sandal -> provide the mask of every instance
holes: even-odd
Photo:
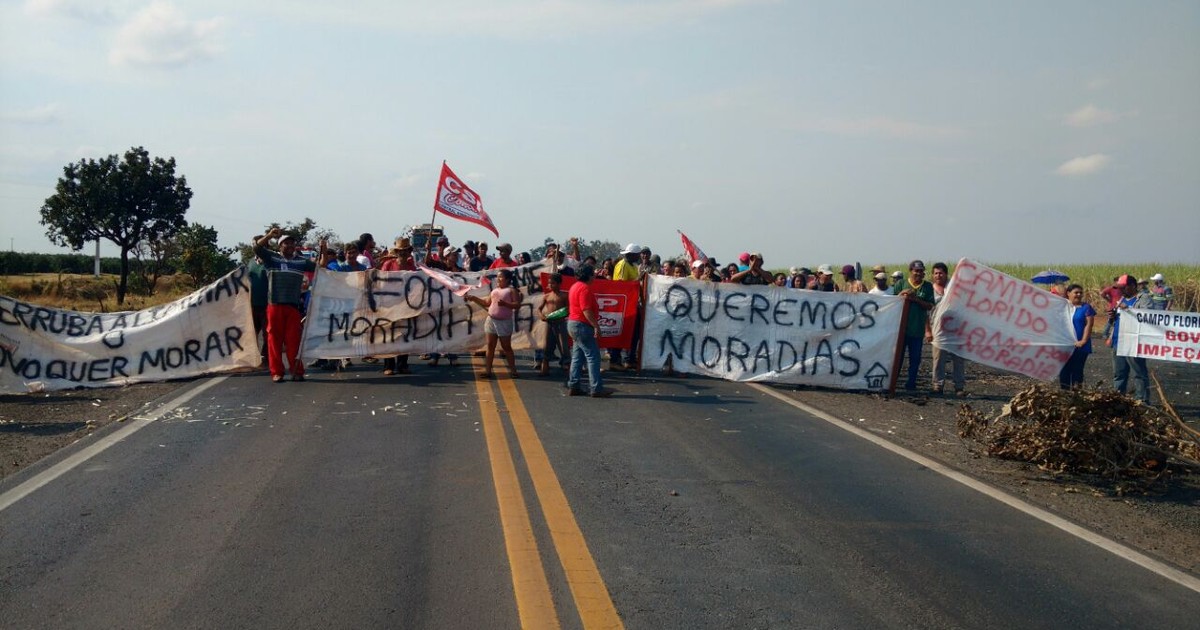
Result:
[[[490,379],[494,377],[494,373],[489,371],[485,371],[480,373],[480,378],[485,379]]]
[[[394,373],[393,369],[386,369],[381,373],[386,376],[390,376],[394,374]]]

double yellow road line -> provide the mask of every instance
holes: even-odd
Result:
[[[535,428],[513,381],[503,378],[498,385],[555,548],[584,628],[624,628],[622,624]],[[507,552],[509,559],[519,617],[523,628],[560,628],[559,621],[517,473],[516,466],[490,381],[476,377],[476,386]]]

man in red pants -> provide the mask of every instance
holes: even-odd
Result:
[[[268,272],[267,336],[268,344],[268,362],[273,382],[280,383],[284,381],[285,369],[282,357],[285,351],[291,369],[293,381],[305,381],[303,363],[298,360],[302,326],[301,310],[305,272],[314,272],[316,267],[315,262],[297,254],[295,237],[289,234],[285,235],[277,226],[269,231],[254,243],[255,254],[261,259]],[[267,249],[272,239],[279,237],[279,253]],[[322,240],[319,246],[320,251],[324,250],[325,244]]]

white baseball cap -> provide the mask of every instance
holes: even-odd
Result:
[[[1160,273],[1155,273],[1157,274],[1152,275],[1150,279],[1151,280],[1156,282],[1164,280],[1164,276]]]
[[[640,254],[643,249],[640,245],[634,243],[630,243],[620,252],[622,255],[631,254]]]
[[[819,274],[832,275],[832,270],[831,265],[823,264],[819,266],[817,271]]]

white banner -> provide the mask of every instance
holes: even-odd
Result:
[[[214,283],[172,303],[140,311],[98,314],[42,307],[0,295],[0,394],[85,387],[102,387],[193,376],[259,365],[261,356],[256,341],[251,307],[249,277],[242,266]]]
[[[1120,312],[1117,355],[1190,363],[1200,363],[1200,314],[1138,309],[1128,309]]]
[[[301,355],[306,358],[351,358],[412,353],[448,353],[470,351],[484,346],[486,339],[483,328],[487,311],[457,295],[422,271],[384,272],[374,270],[359,272],[336,272],[320,269],[315,276],[301,344]],[[539,347],[544,323],[535,315],[543,296],[539,275],[550,268],[541,261],[510,269],[514,274],[513,285],[521,290],[525,300],[514,313],[516,325],[511,344],[516,349]],[[477,286],[481,277],[493,280],[499,270],[449,273],[460,285]],[[472,289],[468,294],[486,297],[494,284],[485,282],[484,286]]]
[[[943,298],[935,308],[932,324],[933,344],[971,361],[1047,381],[1055,380],[1074,350],[1075,336],[1071,318],[1073,310],[1068,301],[1045,290],[974,261],[964,258],[958,262]]]
[[[729,380],[798,383],[848,389],[885,389],[889,383],[898,336],[903,298],[852,293],[829,293],[765,286],[748,286],[651,275],[649,279],[643,343],[643,366],[659,368],[671,357],[674,370],[707,375]]]

